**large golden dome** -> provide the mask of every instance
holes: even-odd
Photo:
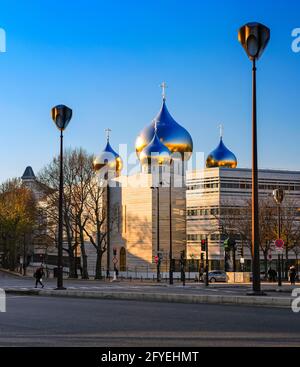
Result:
[[[206,167],[208,168],[219,167],[232,168],[236,168],[237,166],[237,159],[235,155],[227,148],[223,142],[223,140],[221,136],[220,141],[220,142],[217,148],[208,155],[206,162]]]
[[[192,154],[193,148],[193,142],[191,136],[188,131],[175,121],[169,112],[166,106],[165,97],[160,111],[152,123],[143,129],[137,138],[135,146],[138,157],[140,157],[140,154],[145,147],[150,143],[154,136],[155,125],[157,125],[157,135],[160,141],[169,149],[171,153],[180,153],[180,158],[184,160],[188,160]]]

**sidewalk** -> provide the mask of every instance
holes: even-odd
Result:
[[[141,301],[164,302],[191,303],[222,304],[236,304],[240,305],[276,307],[290,307],[293,299],[292,292],[294,288],[300,288],[300,284],[293,287],[286,283],[279,289],[277,283],[271,283],[263,282],[261,287],[267,296],[247,296],[253,286],[249,283],[240,283],[236,284],[222,283],[213,283],[206,287],[205,284],[191,281],[187,281],[185,286],[180,282],[175,281],[173,285],[169,285],[167,281],[160,282],[133,280],[119,280],[115,282],[106,279],[100,280],[64,279],[64,284],[67,289],[60,291],[55,290],[56,286],[56,279],[45,279],[45,289],[33,289],[34,281],[33,277],[21,277],[9,272],[6,273],[0,272],[0,288],[3,288],[7,294],[34,296],[47,296],[64,297],[130,300]]]
[[[192,304],[227,304],[255,306],[291,308],[292,296],[280,296],[275,293],[264,296],[247,296],[245,291],[238,292],[241,294],[221,294],[218,289],[212,289],[216,292],[212,294],[205,293],[199,294],[193,289],[183,288],[147,287],[149,289],[141,289],[137,288],[133,289],[123,289],[111,287],[106,289],[68,289],[64,290],[46,289],[25,289],[5,288],[6,294],[33,296],[42,296],[47,297],[51,296],[58,297],[85,298],[119,300],[157,302],[166,302]]]

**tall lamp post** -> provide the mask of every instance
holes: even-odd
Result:
[[[157,244],[156,242],[157,248],[156,246],[157,254],[157,282],[160,282],[161,278],[160,273],[160,265],[161,261],[160,248],[160,204],[159,206],[160,200],[160,194],[159,190],[161,183],[159,183],[158,186],[152,186],[151,189],[153,190],[157,190],[157,219],[156,217],[157,221]]]
[[[277,189],[273,191],[273,197],[277,205],[278,221],[278,239],[281,239],[281,205],[283,201],[284,197],[284,191],[281,189]],[[278,286],[281,286],[282,284],[282,274],[281,257],[279,252],[278,255]]]
[[[169,195],[169,215],[170,219],[169,224],[170,240],[169,249],[169,284],[172,285],[173,283],[173,247],[172,240],[173,242],[172,229],[172,172],[173,174],[172,165],[173,161],[171,159],[170,166],[170,176]]]
[[[239,29],[238,34],[238,38],[252,63],[252,81],[253,85],[252,98],[252,254],[253,290],[252,294],[261,295],[260,267],[259,230],[259,218],[258,195],[258,178],[257,155],[257,118],[256,95],[256,61],[260,58],[270,39],[270,29],[259,23],[248,23]]]
[[[66,128],[70,121],[72,117],[72,110],[64,105],[59,105],[52,108],[52,118],[57,127],[60,131],[60,170],[59,193],[59,215],[58,238],[58,257],[57,266],[58,270],[57,275],[57,290],[64,290],[63,281],[63,192],[64,188],[63,169],[63,132]]]
[[[160,269],[161,260],[160,249],[160,194],[159,190],[160,186],[158,186],[156,187],[157,193],[157,254],[158,258],[157,265],[157,282],[160,282],[161,278]]]

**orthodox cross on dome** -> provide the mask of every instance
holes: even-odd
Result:
[[[219,126],[220,136],[221,140],[223,137],[224,132],[224,128],[223,124],[220,124]]]
[[[107,143],[108,141],[109,143],[110,133],[112,130],[108,128],[106,128],[105,131],[107,139]]]
[[[168,87],[166,83],[167,82],[163,82],[160,86],[162,89],[162,95],[164,102],[166,99],[166,88]]]

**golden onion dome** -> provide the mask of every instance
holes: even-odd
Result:
[[[153,138],[152,139],[148,145],[140,152],[139,158],[142,165],[165,165],[170,163],[171,157],[171,153],[167,146],[163,144],[160,140],[157,135],[157,130],[155,129]]]
[[[107,167],[107,169],[111,171],[115,171],[118,175],[121,172],[123,165],[121,157],[115,152],[111,146],[109,140],[109,136],[107,139],[107,144],[105,148],[100,154],[100,155],[95,158],[93,162],[93,167],[96,172],[99,172],[102,168]]]
[[[232,168],[236,168],[237,166],[237,159],[235,155],[227,148],[223,142],[223,139],[221,135],[220,142],[217,148],[208,155],[206,162],[206,167],[208,168],[219,167]]]
[[[157,125],[157,135],[160,141],[168,148],[171,153],[180,153],[180,158],[187,161],[191,157],[193,149],[193,142],[191,136],[188,131],[175,121],[169,112],[166,105],[165,98],[163,98],[163,103],[160,111],[152,123],[143,129],[137,138],[135,145],[137,154],[139,158],[141,153],[146,146],[150,143],[153,138],[154,134],[155,125]]]

